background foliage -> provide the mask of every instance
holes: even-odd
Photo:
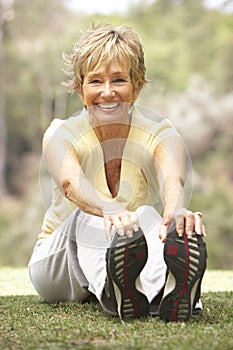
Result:
[[[150,82],[143,91],[138,103],[149,107],[170,118],[183,135],[193,162],[193,195],[190,207],[204,212],[204,217],[208,232],[207,242],[209,247],[209,268],[232,268],[233,220],[232,126],[233,116],[232,70],[233,52],[233,19],[232,13],[206,8],[200,0],[158,0],[146,5],[144,1],[139,1],[137,6],[131,6],[125,15],[87,16],[69,9],[65,4],[65,0],[0,0],[0,69],[1,73],[0,86],[0,191],[0,265],[26,265],[40,228],[44,210],[48,203],[49,181],[41,159],[41,139],[44,131],[54,117],[66,117],[83,108],[78,96],[68,96],[61,83],[66,78],[62,70],[62,52],[71,50],[74,42],[81,32],[95,23],[108,22],[117,25],[122,23],[132,27],[140,33],[144,44],[148,78]]]

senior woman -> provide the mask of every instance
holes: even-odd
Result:
[[[66,86],[70,92],[79,94],[84,106],[80,113],[65,120],[54,119],[45,133],[43,141],[43,153],[53,182],[53,192],[51,204],[45,215],[40,233],[29,264],[29,271],[32,282],[39,295],[47,302],[70,301],[84,302],[92,293],[96,296],[104,310],[123,319],[145,317],[158,307],[158,313],[161,319],[167,321],[189,321],[200,295],[200,286],[206,265],[206,249],[202,237],[206,235],[200,212],[194,213],[186,208],[184,187],[185,177],[185,150],[181,137],[168,120],[154,121],[145,117],[140,109],[133,106],[146,81],[143,49],[138,34],[130,28],[124,27],[100,26],[89,30],[76,42],[73,52],[65,57],[67,72],[71,77]],[[159,194],[163,204],[162,215],[155,209]]]

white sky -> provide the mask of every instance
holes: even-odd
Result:
[[[68,6],[77,11],[79,11],[89,15],[96,14],[100,14],[107,15],[113,13],[122,13],[126,12],[128,7],[130,4],[135,5],[139,3],[143,3],[147,4],[153,1],[151,0],[116,0],[112,1],[110,0],[66,0]],[[214,8],[220,6],[225,0],[205,0],[206,6]],[[229,11],[233,11],[233,1],[228,1],[229,3],[228,7]]]
[[[87,14],[91,15],[95,13],[101,14],[105,14],[106,15],[115,12],[119,13],[123,13],[127,11],[128,6],[130,3],[135,4],[137,4],[139,0],[113,0],[115,1],[107,0],[66,0],[68,6],[76,10],[77,11],[85,12]]]
[[[65,0],[68,6],[75,10],[76,11],[85,13],[91,15],[95,13],[106,15],[107,15],[114,12],[118,13],[122,13],[126,12],[128,7],[130,3],[134,4],[138,4],[138,0],[113,0],[115,1],[107,0]]]

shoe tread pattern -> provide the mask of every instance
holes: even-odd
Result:
[[[202,279],[206,266],[206,260],[207,256],[205,243],[200,235],[195,234],[189,239],[185,234],[184,237],[179,237],[176,232],[172,232],[167,238],[164,249],[164,258],[167,265],[168,269],[172,274],[175,279],[175,288],[162,298],[160,309],[160,318],[165,321],[188,321],[192,315],[193,305],[193,299],[191,296],[196,292],[193,288],[197,289]],[[169,273],[168,275],[167,284],[169,279]]]
[[[107,262],[108,260],[108,272],[119,290],[121,295],[120,300],[120,315],[121,319],[137,318],[146,316],[149,312],[149,304],[145,295],[136,288],[136,281],[147,261],[148,251],[146,240],[142,231],[139,228],[139,231],[135,232],[133,237],[129,238],[126,236],[121,237],[116,234],[108,251]]]

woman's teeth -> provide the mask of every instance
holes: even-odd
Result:
[[[107,109],[111,109],[116,108],[121,104],[119,103],[110,103],[106,104],[98,104],[100,108]]]

